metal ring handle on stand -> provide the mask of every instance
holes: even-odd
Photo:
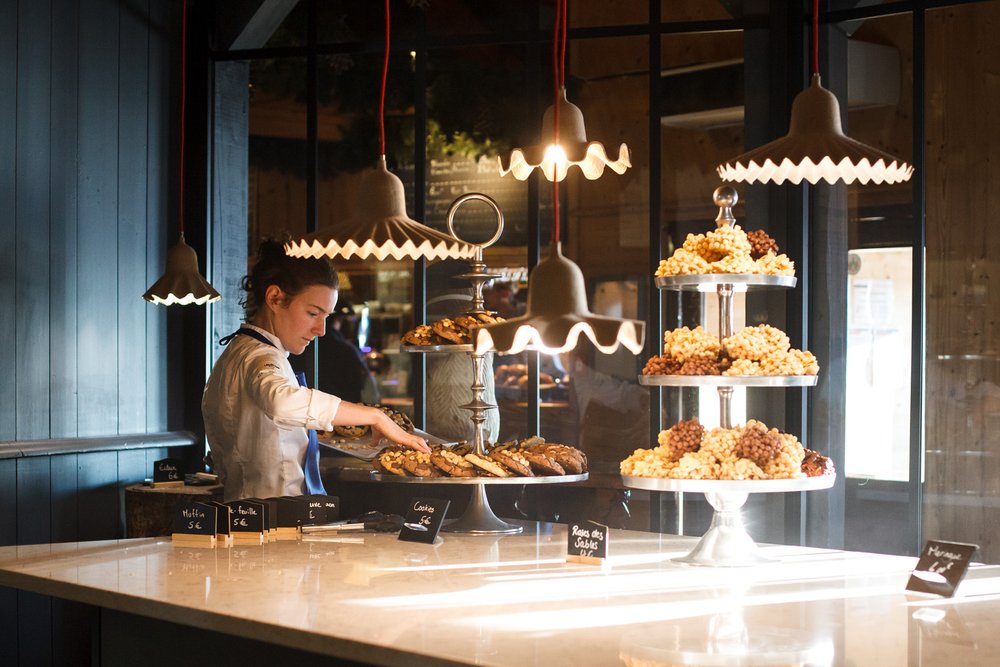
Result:
[[[501,237],[504,227],[504,220],[502,211],[496,201],[483,193],[470,192],[458,197],[451,205],[447,214],[447,224],[448,230],[452,237],[459,241],[476,247],[476,256],[475,261],[482,262],[482,255],[484,249],[493,245]],[[454,226],[454,217],[459,207],[466,202],[474,200],[482,201],[493,209],[497,217],[497,230],[489,240],[481,243],[475,243],[464,240],[456,232]]]

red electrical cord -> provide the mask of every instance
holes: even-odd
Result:
[[[385,146],[384,108],[390,45],[390,13],[389,0],[385,0],[385,44],[380,93],[379,106],[380,155],[384,158],[386,153]]]
[[[184,183],[184,165],[185,129],[186,83],[186,18],[187,0],[182,0],[181,80],[180,130],[179,167],[180,174],[179,187],[179,230],[182,237],[184,233],[184,203],[183,199]]]
[[[560,121],[561,91],[564,86],[567,16],[567,5],[566,0],[556,0],[555,5],[556,10],[553,33],[553,62],[554,108],[553,118],[554,126],[554,143],[557,147],[560,143]],[[558,178],[558,165],[553,172],[553,244],[559,242],[560,216]]]
[[[812,18],[812,74],[819,74],[819,65],[818,30],[819,0],[814,0],[813,5]]]

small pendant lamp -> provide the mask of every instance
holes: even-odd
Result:
[[[550,181],[561,181],[566,177],[569,167],[578,166],[587,180],[594,180],[600,177],[607,166],[620,175],[631,167],[629,148],[623,143],[619,146],[617,159],[610,158],[601,142],[587,140],[583,113],[578,107],[567,100],[565,82],[566,5],[565,0],[556,0],[556,21],[554,29],[554,43],[559,43],[561,30],[561,56],[553,61],[553,75],[557,82],[558,90],[554,104],[545,111],[542,122],[542,143],[522,148],[516,148],[506,157],[502,155],[498,157],[500,176],[511,174],[518,180],[526,180],[535,168],[540,168],[546,179]],[[549,126],[554,129],[551,142],[545,144],[546,130]]]
[[[818,26],[819,0],[814,0],[812,16],[812,59],[813,71],[810,86],[796,96],[792,105],[790,127],[787,135],[719,165],[716,170],[723,181],[754,183],[772,182],[778,184],[788,181],[798,185],[803,179],[814,185],[821,180],[831,184],[840,181],[850,184],[856,181],[862,184],[898,183],[908,181],[914,169],[905,162],[843,134],[839,105],[835,96],[821,85],[818,64]]]
[[[477,329],[475,344],[477,353],[493,350],[504,353],[517,353],[529,347],[550,354],[560,353],[575,347],[581,334],[589,338],[602,353],[612,353],[622,344],[635,355],[643,350],[644,322],[595,315],[588,308],[583,273],[577,265],[562,254],[559,239],[560,208],[559,203],[559,178],[552,179],[553,199],[553,235],[549,256],[538,263],[529,275],[526,315]],[[561,126],[559,119],[560,108],[558,101],[562,91],[556,78],[554,111],[552,120],[555,140],[558,146]],[[560,13],[565,21],[565,0],[557,3],[556,26],[560,25]],[[558,62],[559,33],[556,29],[553,51],[553,62]]]
[[[178,243],[169,250],[167,260],[165,273],[148,289],[143,298],[151,303],[165,305],[201,305],[218,301],[222,297],[199,272],[197,253],[184,241],[183,208],[185,125],[186,71],[186,26],[187,0],[182,0],[181,73],[180,152],[179,207],[178,211],[180,232]]]
[[[406,213],[403,181],[388,171],[385,154],[384,105],[390,47],[390,23],[389,0],[385,0],[385,46],[379,104],[380,154],[378,165],[362,173],[359,194],[358,218],[343,226],[323,228],[285,246],[286,254],[295,257],[317,258],[322,257],[361,258],[374,257],[380,261],[390,257],[397,259],[467,259],[475,256],[475,247],[413,220]]]

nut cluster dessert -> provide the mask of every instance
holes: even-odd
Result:
[[[713,274],[741,274],[794,275],[794,263],[785,255],[780,253],[777,243],[762,230],[746,232],[738,225],[725,225],[705,234],[689,234],[682,246],[674,251],[670,258],[661,260],[655,273],[658,277],[680,275]]]
[[[834,467],[829,458],[810,450],[806,450],[794,436],[769,427],[758,421],[750,419],[744,427],[706,429],[693,417],[661,432],[658,437],[658,446],[652,449],[638,449],[620,464],[621,474],[630,476],[679,479],[738,480],[788,479],[834,474]]]
[[[429,324],[420,325],[408,331],[402,336],[401,341],[403,345],[422,346],[460,344],[471,344],[473,340],[472,332],[477,328],[487,324],[492,324],[504,321],[502,317],[486,312],[462,314],[454,318],[444,318]]]
[[[683,327],[665,332],[663,354],[649,359],[642,370],[645,375],[789,376],[818,374],[820,364],[811,352],[791,348],[788,336],[779,329],[764,324],[753,327],[747,327],[721,340],[698,325],[693,329]]]
[[[523,477],[569,475],[580,474],[588,470],[587,457],[580,449],[562,444],[548,443],[540,436],[500,443],[489,447],[483,455],[476,454],[466,442],[452,447],[435,446],[430,454],[397,447],[384,449],[373,462],[375,471],[403,476],[433,477]]]

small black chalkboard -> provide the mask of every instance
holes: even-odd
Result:
[[[335,521],[339,519],[339,499],[337,496],[317,495],[306,495],[301,497],[306,504],[307,511],[302,525],[319,525]]]
[[[928,540],[906,586],[906,590],[933,594],[945,597],[952,597],[968,569],[972,555],[978,549],[978,545],[970,544]]]
[[[432,544],[437,537],[450,504],[450,500],[434,499],[414,499],[410,504],[399,534],[399,540]]]
[[[168,458],[160,460],[154,462],[153,481],[154,485],[161,484],[175,484],[179,486],[184,484],[185,473],[183,468],[184,462],[177,459]]]
[[[567,551],[567,562],[579,562],[593,564],[602,564],[608,556],[609,538],[609,530],[607,526],[591,521],[568,524]]]
[[[222,536],[228,536],[230,533],[230,522],[231,508],[227,505],[221,502],[215,501],[205,501],[205,503],[215,507],[218,511],[216,526],[217,535]]]
[[[231,507],[230,520],[231,533],[262,533],[266,531],[265,518],[266,508],[262,503],[248,500],[240,500],[227,503]]]
[[[174,527],[172,539],[179,542],[202,542],[207,545],[214,545],[216,538],[216,526],[218,515],[217,508],[208,504],[199,502],[179,503],[175,509],[174,520]]]

